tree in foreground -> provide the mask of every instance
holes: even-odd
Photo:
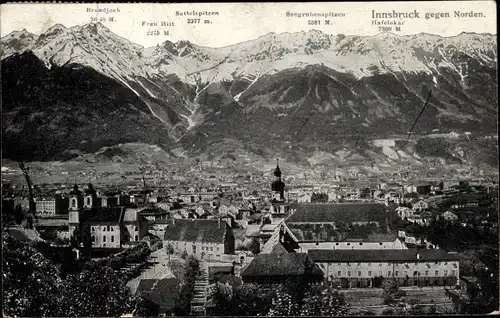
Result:
[[[194,284],[197,277],[200,273],[200,266],[198,261],[191,256],[186,259],[184,266],[184,274],[183,278],[181,282],[179,294],[176,299],[175,314],[181,316],[188,315],[190,312],[191,301],[194,295]]]
[[[4,232],[2,244],[3,260],[2,266],[3,284],[3,309],[6,315],[11,316],[58,316],[60,289],[62,283],[59,268],[56,266],[33,247],[23,242],[17,240]]]
[[[128,288],[117,272],[107,266],[102,266],[88,265],[79,273],[67,276],[61,291],[61,304],[63,304],[63,316],[68,316],[72,317],[81,316],[98,316],[103,317],[118,316],[132,309],[128,307],[130,298],[132,297]]]
[[[60,265],[50,258],[56,257],[45,251],[43,255],[36,247],[17,240],[8,234],[4,234],[2,243],[3,257],[3,293],[4,299],[3,308],[6,314],[10,316],[60,317],[67,316],[71,317],[80,316],[119,316],[125,312],[130,312],[131,296],[123,278],[120,274],[107,266],[101,266],[95,262],[88,262],[80,269],[68,272],[63,280]]]
[[[265,315],[269,310],[271,303],[271,293],[265,291],[257,285],[251,284],[243,284],[235,288],[221,283],[215,283],[213,287],[212,299],[215,304],[215,308],[212,314],[216,316],[250,316]]]
[[[383,299],[384,304],[389,305],[393,304],[395,303],[397,298],[404,295],[404,291],[400,290],[398,285],[396,281],[394,280],[385,280],[382,286],[383,290],[381,296]]]
[[[329,286],[310,286],[304,295],[302,301],[298,302],[294,302],[292,296],[287,288],[279,288],[273,298],[271,307],[268,316],[343,316],[347,314],[349,310],[348,306],[343,295],[333,288]]]

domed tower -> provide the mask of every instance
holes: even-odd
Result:
[[[88,187],[85,191],[85,196],[84,207],[87,208],[91,208],[96,207],[97,203],[97,197],[96,192],[91,183],[90,184],[89,182]]]
[[[275,202],[284,202],[284,191],[285,185],[281,179],[282,174],[280,169],[279,166],[279,161],[277,158],[277,164],[276,168],[274,172],[274,181],[273,181],[271,186],[272,190],[272,201]]]

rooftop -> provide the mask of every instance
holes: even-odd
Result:
[[[228,224],[224,221],[200,219],[191,219],[187,220],[179,219],[174,221],[172,225],[168,229],[165,234],[165,240],[172,241],[204,242],[211,243],[223,243]]]
[[[124,207],[102,207],[96,208],[89,209],[85,211],[85,216],[87,221],[92,223],[107,222],[119,223],[123,220],[125,209]]]
[[[175,304],[175,300],[174,300],[178,293],[178,282],[176,278],[166,278],[162,279],[142,279],[138,285],[136,294],[141,296],[151,301],[156,304],[160,306],[160,312],[173,310]]]
[[[392,262],[414,262],[421,261],[419,262],[457,260],[457,255],[448,253],[442,250],[419,250],[415,249],[401,250],[337,250],[313,249],[308,251],[308,253],[312,260],[316,262]]]
[[[297,276],[306,275],[321,276],[324,274],[321,270],[311,259],[306,253],[272,253],[270,254],[258,254],[244,269],[241,275],[242,277],[257,276]]]
[[[385,205],[376,203],[346,203],[336,204],[326,203],[324,204],[298,204],[296,207],[296,211],[285,221],[288,223],[326,223],[347,224],[358,221],[375,221],[381,224],[385,224],[386,210]]]

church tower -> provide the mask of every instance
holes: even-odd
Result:
[[[74,231],[79,228],[80,222],[80,213],[83,207],[83,198],[82,193],[79,189],[77,185],[75,184],[72,191],[70,192],[69,201],[70,204],[69,209],[69,233],[70,237],[72,236]]]
[[[277,158],[277,164],[276,168],[274,172],[274,180],[272,184],[271,183],[272,193],[272,202],[281,203],[285,201],[284,195],[284,191],[285,185],[281,179],[282,175],[281,171],[279,167],[279,161]]]
[[[90,184],[89,182],[88,187],[85,191],[84,208],[93,208],[97,206],[97,196],[96,192],[91,183]]]

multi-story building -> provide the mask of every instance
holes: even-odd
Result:
[[[139,215],[135,209],[127,209],[122,206],[101,206],[101,200],[98,200],[96,192],[90,183],[84,194],[80,191],[76,185],[70,193],[69,226],[69,236],[71,237],[77,234],[76,238],[83,243],[87,242],[92,248],[121,248],[126,244],[134,244],[141,240],[147,232],[147,220]]]
[[[383,281],[388,279],[397,281],[400,286],[453,286],[459,284],[459,262],[456,254],[447,253],[441,250],[419,250],[415,249],[399,250],[324,250],[314,249],[307,251],[310,257],[323,271],[328,281],[335,282],[344,287],[380,287]]]
[[[241,274],[242,280],[246,283],[254,283],[268,286],[285,283],[291,279],[307,279],[313,282],[319,282],[323,280],[323,273],[320,269],[308,255],[304,253],[288,253],[284,252],[260,254],[256,255],[242,271]]]
[[[59,196],[53,197],[47,197],[43,198],[35,199],[36,211],[39,214],[44,215],[48,215],[65,214],[68,212],[69,202],[68,198],[66,198]]]
[[[397,234],[371,234],[364,238],[346,238],[340,241],[303,241],[297,240],[300,247],[298,251],[303,252],[314,249],[345,250],[402,250],[407,248],[403,240],[399,239]],[[296,232],[294,228],[291,233]]]
[[[182,254],[185,252],[190,255],[199,260],[216,261],[222,260],[224,254],[234,254],[235,250],[235,239],[231,228],[228,223],[220,219],[215,220],[201,219],[191,219],[187,220],[181,219],[172,219],[171,224],[165,229],[164,244],[164,248],[170,246],[178,253]]]
[[[414,203],[412,207],[413,211],[420,213],[421,212],[428,210],[429,206],[429,204],[425,201],[421,200],[415,203]]]

